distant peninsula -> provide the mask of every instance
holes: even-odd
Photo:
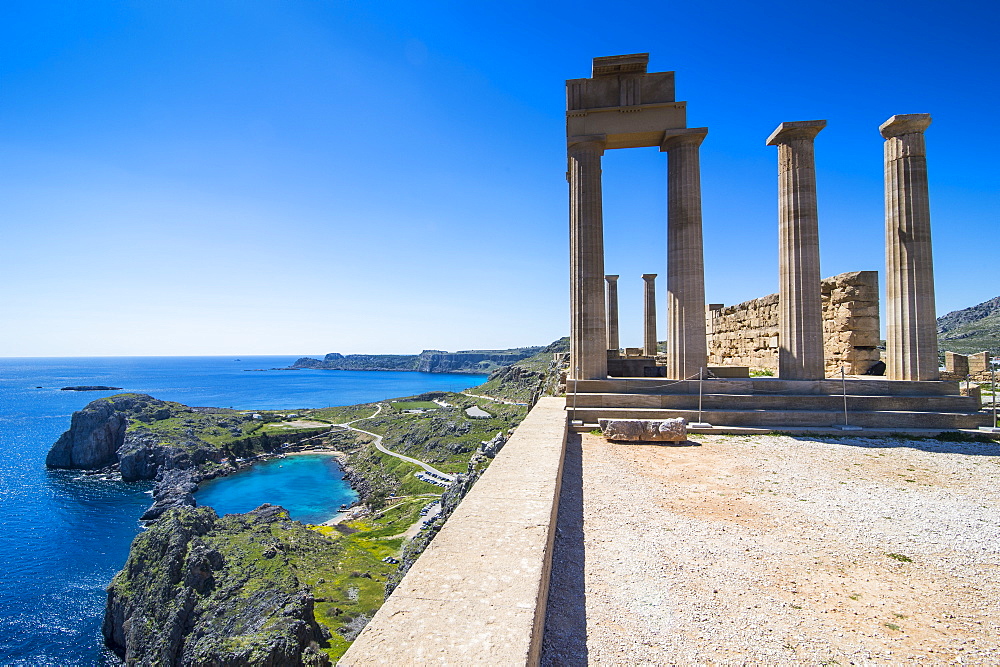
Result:
[[[497,350],[472,350],[453,352],[438,350],[425,350],[417,355],[381,355],[357,354],[343,355],[339,353],[328,353],[322,360],[306,357],[298,359],[290,368],[295,369],[347,370],[368,371],[409,371],[435,373],[454,373],[487,374],[499,368],[510,365],[536,354],[544,348],[536,346]]]

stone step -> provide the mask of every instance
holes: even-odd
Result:
[[[810,394],[797,396],[760,394],[709,394],[701,396],[702,409],[735,410],[784,410],[791,404],[798,410],[843,411],[844,397],[840,395],[827,396]],[[847,395],[848,409],[852,411],[962,412],[977,412],[980,406],[976,398],[963,396],[889,396]],[[697,409],[699,398],[697,394],[660,394],[572,393],[567,396],[567,405],[579,407],[631,408],[688,409]]]
[[[724,394],[809,395],[840,395],[844,389],[841,379],[807,380],[782,380],[778,378],[704,380],[702,389],[704,393]],[[678,394],[699,394],[698,380],[673,381],[661,378],[610,378],[605,380],[567,380],[567,391],[571,393]],[[853,395],[879,396],[960,396],[959,382],[932,381],[896,381],[864,376],[856,376],[847,379],[847,393]]]
[[[808,427],[828,427],[837,426],[844,423],[843,411],[826,410],[723,410],[710,409],[701,411],[701,421],[720,426],[773,427],[789,426]],[[950,412],[879,411],[855,411],[848,413],[848,423],[868,428],[973,429],[986,424],[991,418],[984,413]],[[571,420],[581,420],[587,424],[596,424],[599,418],[663,419],[681,417],[691,422],[699,421],[698,409],[616,408],[594,407],[578,407],[574,409],[571,404],[566,407]]]

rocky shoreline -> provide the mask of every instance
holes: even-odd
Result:
[[[260,461],[280,456],[288,451],[288,446],[317,435],[316,430],[283,433],[279,436],[264,434],[246,437],[236,443],[214,445],[199,438],[188,428],[185,439],[164,445],[164,437],[135,425],[176,418],[187,411],[224,415],[228,419],[246,421],[240,412],[182,406],[141,394],[121,394],[92,402],[72,416],[70,427],[53,446],[47,457],[46,465],[51,468],[82,469],[89,475],[100,475],[125,481],[154,480],[153,503],[138,520],[146,523],[154,521],[171,508],[196,506],[194,495],[201,482],[231,474]],[[363,488],[357,475],[345,476],[354,489]]]

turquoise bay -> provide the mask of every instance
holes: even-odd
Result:
[[[77,471],[47,471],[43,463],[50,445],[69,427],[71,414],[93,400],[116,392],[60,392],[62,386],[104,384],[194,406],[233,407],[239,409],[296,409],[363,403],[435,390],[458,391],[483,382],[484,376],[391,372],[332,371],[309,370],[253,372],[249,371],[289,366],[297,357],[268,357],[0,358],[0,561],[5,569],[0,581],[0,665],[118,665],[117,657],[102,648],[100,633],[107,584],[125,560],[131,540],[141,529],[137,520],[149,503],[150,482],[128,484],[83,476]],[[215,494],[219,513],[238,511],[268,502],[285,506],[304,522],[332,511],[354,498],[339,499],[338,493],[350,493],[339,481],[339,471],[328,456],[311,460],[302,455],[258,464],[249,471],[208,483],[197,498],[205,503],[203,494]],[[309,470],[304,482],[286,481],[277,487],[293,486],[303,492],[294,498],[278,497],[269,469],[274,465],[277,472],[299,474],[300,467]]]
[[[194,496],[198,504],[211,506],[220,514],[248,512],[258,506],[264,501],[284,507],[292,518],[305,523],[319,524],[333,517],[342,504],[352,504],[358,496],[343,480],[343,473],[333,456],[321,454],[293,454],[287,456],[256,463],[252,467],[224,478],[204,482]]]

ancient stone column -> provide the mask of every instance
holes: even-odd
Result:
[[[698,377],[701,368],[707,364],[701,198],[699,148],[707,133],[707,127],[668,131],[660,150],[668,153],[667,294],[668,322],[667,345],[667,377],[677,379]]]
[[[643,274],[642,277],[644,281],[644,340],[643,355],[649,357],[655,357],[657,350],[656,321],[655,280],[658,274]]]
[[[886,360],[888,378],[898,380],[939,380],[935,304],[924,132],[931,122],[930,114],[894,115],[879,127],[884,138],[886,235]]]
[[[779,324],[778,375],[780,379],[803,380],[822,379],[825,375],[816,180],[814,154],[814,138],[826,124],[826,120],[782,122],[765,143],[778,147],[779,287]]]
[[[618,300],[617,282],[619,275],[606,275],[605,279],[607,283],[607,349],[612,350],[617,352],[620,348],[619,333]]]
[[[571,301],[570,376],[579,379],[605,379],[607,375],[607,328],[604,297],[604,267],[601,158],[604,150],[603,137],[571,137],[568,142],[568,177],[570,189]]]

